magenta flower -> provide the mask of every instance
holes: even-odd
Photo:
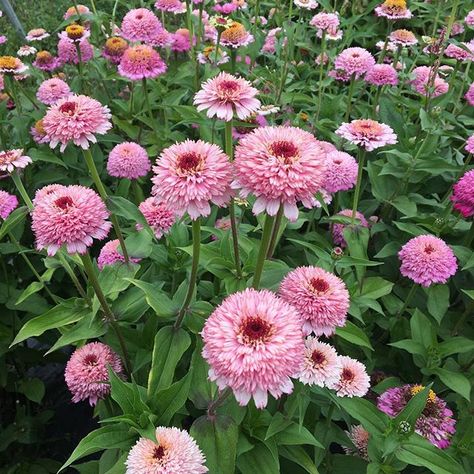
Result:
[[[146,43],[152,41],[162,27],[160,22],[153,12],[145,8],[140,8],[136,9],[133,9],[128,12],[123,19],[120,31],[122,37],[130,41],[142,41]]]
[[[129,46],[128,42],[124,39],[118,36],[114,36],[107,39],[102,52],[102,55],[107,59],[114,64],[119,64],[125,51],[127,50]]]
[[[347,153],[338,151],[332,151],[327,154],[328,164],[323,187],[327,192],[332,193],[349,190],[353,188],[357,180],[358,168],[358,163],[352,156]]]
[[[58,58],[61,63],[65,63],[78,64],[79,62],[84,63],[89,61],[93,58],[94,54],[93,48],[86,38],[83,39],[77,42],[72,41],[65,37],[61,37],[58,43]],[[80,57],[79,57],[76,45],[77,45],[80,51]]]
[[[6,219],[10,214],[18,205],[18,200],[16,196],[10,194],[4,190],[0,190],[0,219]]]
[[[62,80],[58,78],[52,78],[44,81],[42,83],[38,89],[36,96],[38,100],[44,104],[48,105],[52,105],[60,99],[66,97],[70,95],[71,91],[67,83]]]
[[[151,46],[145,45],[137,45],[129,47],[125,50],[122,56],[118,67],[118,71],[121,76],[126,77],[132,80],[140,80],[144,78],[155,78],[166,72],[167,67],[158,52],[155,51]]]
[[[154,5],[157,9],[165,12],[169,12],[175,14],[180,14],[186,12],[186,4],[180,0],[157,0]]]
[[[344,237],[344,232],[346,228],[350,228],[350,224],[334,223],[332,227],[332,236],[334,244],[343,248],[347,247],[347,243]],[[368,227],[369,225],[363,214],[359,212],[356,212],[356,218],[359,222],[355,224],[364,227]],[[352,217],[352,209],[347,209],[340,211],[337,215],[343,216],[348,218]]]
[[[118,239],[114,239],[105,243],[100,252],[99,256],[97,260],[98,268],[101,270],[106,266],[115,264],[117,262],[124,263],[125,259],[123,255],[119,251],[120,243]],[[134,263],[140,262],[140,259],[132,258],[129,260]]]
[[[32,163],[31,158],[23,154],[24,153],[23,149],[15,149],[7,151],[0,151],[0,170],[8,173],[12,173],[16,169],[20,169],[25,168],[28,164]]]
[[[474,153],[474,135],[471,135],[467,140],[466,142],[465,149],[468,153]]]
[[[377,64],[370,68],[367,72],[364,79],[367,83],[377,86],[383,86],[387,85],[396,86],[398,83],[398,74],[395,68],[388,64]]]
[[[39,51],[36,56],[35,61],[31,64],[35,67],[39,69],[47,72],[51,72],[60,67],[61,63],[59,58],[55,57],[47,51]]]
[[[109,154],[107,164],[107,170],[110,176],[121,178],[126,178],[131,180],[146,176],[151,169],[151,163],[148,157],[146,150],[138,144],[133,142],[125,142],[115,146]]]
[[[365,148],[365,150],[370,151],[391,144],[397,144],[397,137],[391,127],[382,123],[369,119],[359,119],[348,123],[344,123],[334,132],[338,135],[341,136],[353,144]]]
[[[465,47],[463,48],[454,44],[449,44],[445,50],[444,54],[447,57],[455,59],[460,62],[473,61],[474,59],[474,46],[469,43],[460,43]]]
[[[347,356],[339,356],[339,361],[341,365],[341,372],[338,380],[333,383],[328,383],[329,388],[336,390],[336,395],[340,397],[364,397],[370,388],[370,378],[367,373],[364,365],[360,362]]]
[[[191,48],[191,43],[189,30],[185,28],[179,28],[175,33],[171,35],[171,50],[177,52],[188,52]],[[193,45],[195,42],[195,38],[193,38]]]
[[[139,209],[145,218],[149,226],[152,228],[157,239],[159,239],[171,229],[176,220],[176,212],[168,207],[169,206],[163,202],[159,202],[155,197],[149,197],[139,205]],[[137,224],[137,229],[141,230],[142,226],[139,224]]]
[[[432,76],[433,72],[431,68],[427,66],[419,66],[412,71],[415,77],[410,83],[418,93],[425,96],[429,93],[432,98],[437,97],[448,92],[449,88],[449,84],[443,79],[438,75],[436,75],[433,82]],[[434,90],[429,91],[430,87],[430,80],[432,83],[432,89]]]
[[[465,173],[453,187],[453,193],[450,200],[454,203],[453,207],[457,210],[466,218],[474,216],[474,169]]]
[[[472,83],[469,88],[467,92],[464,96],[469,104],[469,105],[474,106],[474,83]]]

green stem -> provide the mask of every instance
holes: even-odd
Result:
[[[19,174],[16,170],[12,172],[11,176],[14,183],[20,194],[21,195],[24,202],[27,206],[30,212],[31,211],[32,211],[34,207],[32,202],[23,184]]]
[[[217,38],[215,50],[215,64],[217,68],[218,60],[219,48],[220,44],[221,34],[222,33],[220,29],[218,29],[217,36]]]
[[[278,237],[281,224],[284,210],[283,205],[280,205],[280,207],[276,216],[275,222],[273,228],[269,246],[267,253],[267,259],[273,258],[272,257],[274,252],[278,241]]]
[[[348,122],[352,109],[352,101],[354,92],[355,82],[355,75],[354,73],[351,77],[348,95],[348,102],[344,122]]]
[[[351,224],[354,225],[359,203],[361,189],[362,183],[363,170],[365,161],[365,149],[360,148],[359,152],[358,173],[357,181],[355,190],[354,194],[351,219]]]
[[[274,223],[275,217],[267,214],[265,218],[265,222],[261,239],[259,253],[257,258],[257,262],[252,283],[253,289],[258,289],[259,287],[264,265],[269,246]]]
[[[132,179],[132,186],[135,196],[136,200],[138,203],[138,204],[142,203],[145,199],[145,197],[142,189],[138,181],[139,180],[134,179],[133,181]]]
[[[415,283],[414,282],[408,294],[402,307],[398,313],[396,314],[397,318],[401,317],[404,313],[412,299],[418,287],[419,286]]]
[[[374,100],[373,111],[372,109],[373,115],[375,117],[377,113],[377,109],[382,91],[384,87],[385,86],[378,86],[377,89]]]
[[[322,102],[323,86],[323,80],[324,62],[324,58],[326,47],[326,32],[324,29],[322,33],[321,43],[320,64],[319,74],[318,97],[318,105],[316,117],[318,121]]]
[[[470,247],[474,239],[474,220],[471,224],[471,226],[464,240],[464,243],[463,243],[465,247]]]
[[[226,388],[218,393],[218,397],[214,400],[208,405],[207,413],[207,417],[212,420],[215,416],[217,408],[222,405],[222,404],[232,392],[232,390],[228,387],[226,387]]]
[[[389,37],[392,31],[393,27],[393,22],[389,20],[388,21],[388,26],[386,39],[378,61],[379,64],[382,63],[386,55],[388,43],[389,41]]]
[[[74,271],[67,260],[67,259],[63,254],[61,250],[57,254],[57,256],[62,265],[81,296],[86,302],[88,306],[92,306],[92,302],[85,291],[76,275],[75,275]]]

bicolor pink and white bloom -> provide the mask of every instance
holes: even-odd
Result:
[[[122,76],[132,80],[140,80],[146,78],[155,78],[166,72],[167,66],[157,51],[156,51],[150,46],[141,43],[140,45],[132,46],[125,50],[121,58],[118,68],[118,72]]]
[[[180,14],[186,12],[186,4],[180,0],[157,0],[154,5],[156,9],[165,12],[169,12],[175,14]]]
[[[67,9],[67,10],[64,15],[64,20],[68,19],[73,16],[80,15],[85,15],[90,14],[90,10],[87,6],[80,4],[76,5],[78,6],[73,6]]]
[[[65,380],[69,390],[73,396],[72,401],[76,403],[87,400],[91,406],[96,405],[98,401],[103,399],[110,394],[110,389],[108,367],[110,366],[113,371],[119,375],[123,372],[122,364],[119,357],[108,345],[98,342],[93,342],[85,345],[74,352],[67,363],[65,371]]]
[[[297,203],[301,202],[306,208],[313,208],[316,204],[315,194],[322,189],[328,164],[326,153],[312,134],[296,127],[277,126],[258,127],[240,140],[235,152],[235,162],[236,176],[232,185],[234,189],[239,189],[241,197],[245,198],[252,193],[257,198],[252,211],[257,215],[265,211],[270,215],[274,216],[282,205],[284,214],[291,222],[298,218],[298,210]]]
[[[248,32],[242,24],[235,21],[233,21],[229,28],[225,29],[221,34],[220,42],[224,46],[236,49],[240,47],[243,47],[248,45],[254,41],[253,35]]]
[[[16,196],[9,193],[3,190],[0,190],[0,218],[5,220],[18,205],[18,200]]]
[[[153,39],[159,32],[162,27],[161,23],[152,11],[145,8],[140,8],[136,9],[133,9],[128,12],[123,19],[120,30],[122,37],[130,41],[141,41],[146,43],[153,41]]]
[[[10,74],[19,75],[27,71],[28,67],[18,58],[10,56],[0,56],[0,74]]]
[[[4,151],[0,151],[0,171],[11,173],[16,169],[20,169],[25,168],[28,164],[32,163],[31,157],[24,155],[24,149],[14,149],[12,150]]]
[[[84,149],[88,149],[90,142],[94,143],[98,142],[95,135],[102,135],[107,133],[112,127],[110,120],[111,116],[109,109],[96,100],[84,95],[70,95],[70,96],[59,100],[49,108],[43,120],[43,126],[47,134],[50,138],[50,147],[54,149],[59,143],[61,145],[60,149],[62,153],[70,141]]]
[[[304,343],[299,315],[294,308],[268,290],[257,291],[252,288],[228,296],[206,321],[202,333],[204,344],[202,355],[210,365],[209,378],[216,383],[222,391],[226,386],[231,388],[239,404],[243,406],[247,405],[252,397],[257,408],[264,408],[268,403],[268,392],[276,398],[292,392],[293,384],[290,378],[301,370],[304,356]]]
[[[460,43],[465,47],[461,47],[454,44],[449,44],[445,50],[444,53],[446,57],[455,59],[460,62],[473,61],[474,59],[474,45],[467,43]]]
[[[44,81],[42,83],[39,87],[36,96],[39,101],[46,105],[51,105],[57,102],[58,100],[68,96],[72,93],[67,83],[62,80],[58,78],[52,78]]]
[[[31,46],[25,45],[19,48],[17,52],[17,55],[23,57],[27,57],[33,55],[37,53],[37,49]]]
[[[221,73],[205,82],[202,86],[201,90],[197,92],[194,98],[194,103],[199,111],[207,110],[207,115],[210,119],[215,116],[222,120],[229,121],[233,118],[235,113],[239,119],[244,120],[259,109],[261,103],[256,97],[258,90],[251,86],[250,82],[244,79],[236,77],[225,72]]]
[[[332,227],[332,236],[334,244],[343,248],[347,247],[347,243],[344,237],[344,232],[347,228],[351,229],[350,224],[334,223]],[[362,213],[357,211],[355,217],[357,221],[356,221],[355,225],[358,226],[367,227],[369,226],[368,222]],[[352,217],[352,209],[346,209],[341,211],[336,215],[345,217],[350,218]]]
[[[98,194],[91,189],[78,185],[67,186],[53,185],[39,190],[35,197],[32,215],[32,228],[36,238],[36,246],[38,250],[46,249],[49,256],[55,255],[62,246],[66,246],[67,252],[71,254],[84,254],[93,243],[93,239],[101,240],[107,237],[112,224],[108,221],[109,213],[104,203]]]
[[[400,271],[402,275],[425,287],[428,287],[434,284],[444,284],[456,273],[458,266],[456,258],[451,248],[441,239],[432,235],[421,235],[411,239],[403,246],[398,255],[401,261]]]
[[[160,239],[164,234],[168,233],[175,222],[177,216],[175,211],[169,207],[166,203],[158,201],[155,197],[149,197],[139,205],[139,209],[145,218],[148,224],[154,232],[157,239]],[[137,224],[137,230],[142,228],[141,224]]]
[[[388,64],[376,64],[366,72],[364,79],[367,83],[377,86],[386,86],[384,85],[396,86],[398,83],[398,74],[395,68]]]
[[[36,28],[29,31],[28,32],[25,38],[28,42],[40,41],[49,37],[50,35],[45,29],[41,28]]]
[[[229,159],[219,146],[205,142],[201,140],[195,141],[188,140],[173,145],[163,150],[153,169],[155,175],[152,179],[154,185],[152,191],[153,195],[167,204],[171,209],[180,214],[187,212],[193,220],[210,214],[211,210],[210,204],[214,203],[218,206],[226,206],[231,199],[232,193],[230,185],[232,180],[233,170]]]
[[[97,259],[97,264],[99,269],[102,270],[105,266],[112,265],[118,262],[123,263],[126,261],[122,253],[120,253],[120,243],[118,239],[114,239],[107,242],[103,246]],[[138,263],[141,259],[131,258],[130,261],[134,263]]]
[[[353,76],[356,80],[365,74],[365,73],[375,65],[375,60],[372,54],[364,48],[356,47],[352,47],[344,50],[336,57],[334,64],[335,70],[345,78],[344,80],[350,80]]]
[[[141,437],[130,451],[125,462],[126,468],[126,474],[202,474],[208,472],[205,462],[205,458],[196,442],[186,431],[173,427],[157,427],[155,433],[156,441]]]
[[[366,371],[365,366],[360,362],[347,356],[339,356],[339,361],[341,365],[341,372],[338,380],[333,383],[329,383],[327,387],[336,390],[336,395],[340,397],[364,397],[370,388],[370,378]]]
[[[327,192],[332,193],[342,191],[346,191],[353,188],[357,180],[358,168],[358,163],[352,156],[347,153],[339,151],[332,151],[327,154],[328,165],[323,187]]]
[[[302,8],[308,10],[312,10],[317,8],[319,4],[317,1],[313,0],[293,0],[295,5],[300,8]]]
[[[305,335],[313,333],[317,336],[325,335],[330,337],[335,331],[336,327],[341,327],[345,324],[350,303],[349,294],[344,282],[337,276],[318,267],[310,266],[303,266],[291,271],[282,281],[279,291],[279,296],[294,307],[298,312],[302,321],[302,330]]]
[[[463,175],[453,187],[453,193],[450,200],[454,203],[453,207],[463,215],[463,217],[468,218],[474,216],[474,170],[470,170]]]
[[[344,123],[336,130],[336,134],[344,138],[353,144],[361,147],[368,151],[373,151],[373,150],[387,145],[396,144],[397,142],[397,137],[392,128],[385,124],[369,119],[358,119],[348,123]]]
[[[140,177],[146,176],[151,169],[151,163],[148,157],[146,150],[138,144],[133,142],[125,142],[115,146],[109,153],[107,164],[107,170],[110,176],[121,178],[126,178],[132,180],[137,179]]]
[[[391,43],[396,45],[403,46],[408,46],[417,45],[418,41],[414,33],[408,30],[404,29],[397,29],[390,34],[389,38]]]

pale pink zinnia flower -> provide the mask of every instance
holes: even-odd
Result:
[[[408,30],[404,29],[397,29],[390,34],[389,38],[392,44],[403,46],[409,46],[414,45],[418,43],[418,41],[414,33]]]
[[[121,31],[121,36],[130,41],[139,41],[148,42],[153,40],[153,39],[162,27],[161,23],[152,11],[145,8],[140,8],[136,9],[133,9],[128,12],[123,19],[120,31]]]
[[[474,155],[474,135],[471,135],[467,140],[466,142],[465,149],[468,153],[473,153]]]
[[[79,62],[84,63],[89,61],[93,58],[94,54],[93,48],[87,39],[83,39],[77,42],[74,42],[68,39],[69,38],[61,37],[58,43],[58,57],[61,63],[65,63],[78,64]],[[79,47],[80,53],[80,58],[78,54],[77,47]]]
[[[457,60],[462,62],[469,61],[474,61],[474,46],[469,43],[460,43],[465,47],[463,48],[454,44],[449,44],[445,50],[444,53],[446,57],[453,58]]]
[[[50,107],[43,120],[43,126],[47,134],[51,138],[50,147],[54,149],[61,142],[60,149],[62,153],[70,141],[76,145],[85,149],[89,149],[89,142],[96,143],[96,134],[103,135],[113,126],[110,121],[111,115],[109,109],[96,100],[84,95],[70,95],[69,97],[61,99]]]
[[[72,401],[77,403],[88,399],[91,406],[96,405],[98,401],[103,399],[110,394],[110,388],[108,371],[109,365],[115,373],[121,375],[123,370],[119,356],[107,345],[99,342],[93,342],[85,345],[74,352],[67,363],[65,371],[65,380],[68,387],[73,396]]]
[[[25,155],[23,149],[14,149],[6,151],[0,151],[0,170],[8,173],[12,173],[16,169],[26,168],[25,167],[32,162],[31,158]]]
[[[139,205],[139,209],[145,218],[148,224],[152,229],[157,239],[159,239],[171,229],[176,220],[176,212],[167,205],[166,203],[158,201],[155,197],[149,197]],[[136,227],[140,230],[142,227],[139,223]]]
[[[449,84],[437,74],[435,77],[433,82],[432,77],[432,69],[427,66],[420,66],[415,68],[412,72],[415,77],[410,83],[418,93],[425,96],[429,93],[432,98],[437,97],[448,92],[449,88]],[[429,82],[432,81],[432,84]]]
[[[115,146],[111,151],[108,157],[107,166],[107,170],[110,176],[121,178],[125,178],[133,180],[147,175],[151,168],[151,163],[148,157],[146,150],[138,144],[133,142],[125,142]]]
[[[0,190],[0,218],[5,219],[9,216],[12,211],[18,206],[18,200],[16,196],[9,193],[3,190]]]
[[[126,49],[123,54],[118,67],[118,71],[121,76],[126,77],[132,80],[140,80],[144,78],[155,78],[167,71],[167,67],[158,52],[148,45],[136,45]]]
[[[252,397],[257,408],[264,408],[268,403],[268,391],[277,399],[284,393],[290,394],[294,388],[290,378],[301,369],[304,355],[304,344],[299,316],[294,308],[267,290],[257,291],[251,288],[244,291],[235,293],[226,298],[216,310],[206,320],[202,334],[204,342],[203,356],[210,365],[209,378],[216,383],[221,390],[226,387],[230,387],[240,405],[246,406]]]
[[[364,48],[356,47],[352,47],[344,50],[335,58],[334,66],[336,71],[341,71],[344,76],[348,79],[354,77],[357,79],[359,78],[375,65],[375,60],[371,53]]]
[[[332,151],[327,154],[328,164],[323,187],[327,192],[332,193],[340,191],[346,191],[354,187],[357,179],[358,169],[358,165],[356,160],[352,156],[347,153],[338,151]]]
[[[313,16],[309,24],[322,31],[337,30],[340,24],[339,15],[336,13],[330,13],[322,12]]]
[[[210,202],[220,206],[225,206],[229,201],[232,195],[230,186],[232,178],[232,166],[226,154],[216,144],[210,144],[200,140],[196,141],[187,140],[173,145],[163,150],[153,170],[156,174],[152,179],[154,184],[152,193],[167,204],[178,213],[188,212],[193,221],[201,216],[208,216],[211,211]]]
[[[464,20],[467,25],[472,28],[474,27],[474,10],[470,10]]]
[[[474,106],[474,83],[472,83],[469,88],[467,92],[464,97],[466,97],[465,98],[469,104],[469,105]]]
[[[368,391],[370,387],[370,378],[367,373],[364,365],[360,362],[347,356],[339,356],[339,361],[342,367],[339,379],[333,383],[328,383],[329,388],[336,390],[336,395],[340,397],[363,397]]]
[[[98,267],[101,271],[106,265],[112,265],[117,262],[124,263],[125,259],[123,255],[119,251],[120,243],[118,239],[114,239],[105,243],[100,252],[99,256],[97,260]],[[138,263],[141,259],[131,258],[130,261],[134,263]]]
[[[19,75],[25,72],[28,68],[20,59],[12,56],[0,56],[0,74],[12,74]]]
[[[377,64],[370,68],[367,72],[364,79],[367,83],[378,86],[383,86],[387,85],[396,86],[398,83],[398,74],[395,68],[388,64]]]
[[[323,186],[327,164],[326,154],[312,134],[296,127],[287,127],[283,126],[275,127],[268,126],[258,128],[240,140],[236,148],[235,158],[236,177],[232,187],[240,190],[241,197],[245,198],[250,194],[256,195],[257,199],[253,207],[253,212],[257,215],[265,211],[270,215],[275,215],[282,204],[286,218],[292,221],[296,220],[298,216],[298,209],[297,204],[300,200],[306,208],[313,208],[316,204],[314,196]]]
[[[293,0],[295,5],[299,7],[304,9],[311,10],[317,8],[319,4],[314,0]]]
[[[305,342],[305,346],[304,363],[300,372],[298,373],[297,378],[304,384],[317,385],[321,387],[334,383],[339,379],[341,370],[341,365],[335,349],[329,344],[321,342],[316,338],[309,336]]]
[[[156,9],[166,12],[170,12],[174,14],[180,14],[186,12],[186,3],[179,0],[157,0],[154,5]]]
[[[35,206],[32,212],[32,228],[36,237],[36,247],[40,250],[46,248],[49,256],[55,255],[60,248],[65,245],[69,254],[77,253],[84,254],[92,244],[94,238],[101,240],[107,236],[112,224],[107,220],[109,213],[104,203],[97,193],[91,189],[78,185],[66,186],[56,185],[52,187],[48,186],[47,192],[42,193],[38,192],[34,202]]]
[[[52,78],[44,81],[42,83],[38,89],[36,96],[39,101],[46,105],[51,105],[55,103],[60,99],[66,97],[70,95],[71,91],[67,83],[62,80],[58,78]]]
[[[158,427],[155,432],[156,442],[147,438],[140,438],[136,444],[132,447],[125,462],[126,468],[126,474],[202,474],[209,471],[205,465],[205,458],[196,442],[186,431],[173,427]]]
[[[457,210],[466,218],[474,216],[474,170],[470,170],[463,175],[453,187],[453,192],[451,200],[454,204],[453,208]]]
[[[50,35],[45,29],[41,28],[37,28],[29,31],[28,32],[26,36],[26,40],[30,42],[36,41],[40,41],[49,37]]]
[[[74,6],[68,8],[64,15],[64,19],[67,19],[73,16],[78,15],[78,13],[81,15],[86,15],[90,13],[90,9],[88,7],[78,3],[77,8]]]
[[[343,248],[347,247],[347,243],[344,237],[344,232],[346,228],[350,228],[350,224],[334,223],[332,227],[332,236],[334,244]],[[363,214],[357,211],[355,216],[358,222],[359,223],[354,224],[364,227],[368,227],[369,224]],[[352,210],[346,209],[341,211],[336,215],[341,216],[349,218],[348,219],[352,217]]]
[[[30,56],[37,53],[37,49],[31,46],[25,45],[23,46],[22,46],[18,49],[17,54],[19,56],[25,57]]]
[[[401,261],[400,271],[402,275],[425,287],[429,287],[433,284],[443,284],[447,282],[449,278],[455,274],[458,266],[456,258],[450,247],[440,238],[430,235],[421,235],[411,239],[403,246],[398,255]]]
[[[259,109],[260,105],[260,101],[255,97],[258,92],[247,80],[233,76],[225,72],[221,73],[205,82],[202,86],[201,90],[197,92],[194,98],[194,103],[199,111],[207,110],[207,115],[210,119],[215,116],[222,120],[228,121],[232,120],[235,112],[239,119],[244,120]]]
[[[343,281],[337,276],[317,267],[307,266],[309,267],[299,267],[291,272],[283,279],[279,291],[280,297],[294,307],[301,316],[303,325],[302,330],[305,335],[314,332],[317,336],[324,335],[329,336],[333,334],[336,327],[344,327],[349,307],[349,293]]]
[[[389,126],[370,119],[359,119],[348,123],[344,123],[336,130],[336,134],[346,139],[353,144],[365,148],[365,150],[370,151],[391,144],[397,144],[397,137],[392,128]]]

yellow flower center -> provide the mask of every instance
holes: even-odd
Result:
[[[36,122],[34,126],[35,129],[39,134],[44,135],[46,134],[43,124],[43,120],[41,119]]]
[[[67,35],[70,39],[76,40],[82,38],[83,34],[84,36],[85,28],[82,26],[77,24],[73,24],[66,27],[66,31]]]
[[[425,389],[425,387],[421,385],[416,385],[411,388],[411,393],[413,397]],[[436,398],[436,395],[434,391],[430,389],[429,392],[428,397],[428,401],[430,402],[434,402]]]
[[[387,0],[384,2],[384,6],[388,8],[393,8],[406,9],[407,7],[407,5],[406,0]]]
[[[244,40],[247,35],[247,32],[242,24],[234,21],[228,29],[222,32],[221,39],[233,43],[238,43]]]
[[[128,48],[128,44],[123,38],[117,37],[112,37],[108,39],[107,40],[105,44],[105,48],[109,54],[116,55],[123,53],[124,50]]]
[[[1,56],[0,59],[0,68],[5,69],[9,69],[13,70],[18,68],[18,62],[17,58],[10,56]]]
[[[50,61],[52,57],[51,53],[47,52],[49,51],[42,51],[38,52],[36,56],[37,61],[41,63],[42,62],[46,62]]]

